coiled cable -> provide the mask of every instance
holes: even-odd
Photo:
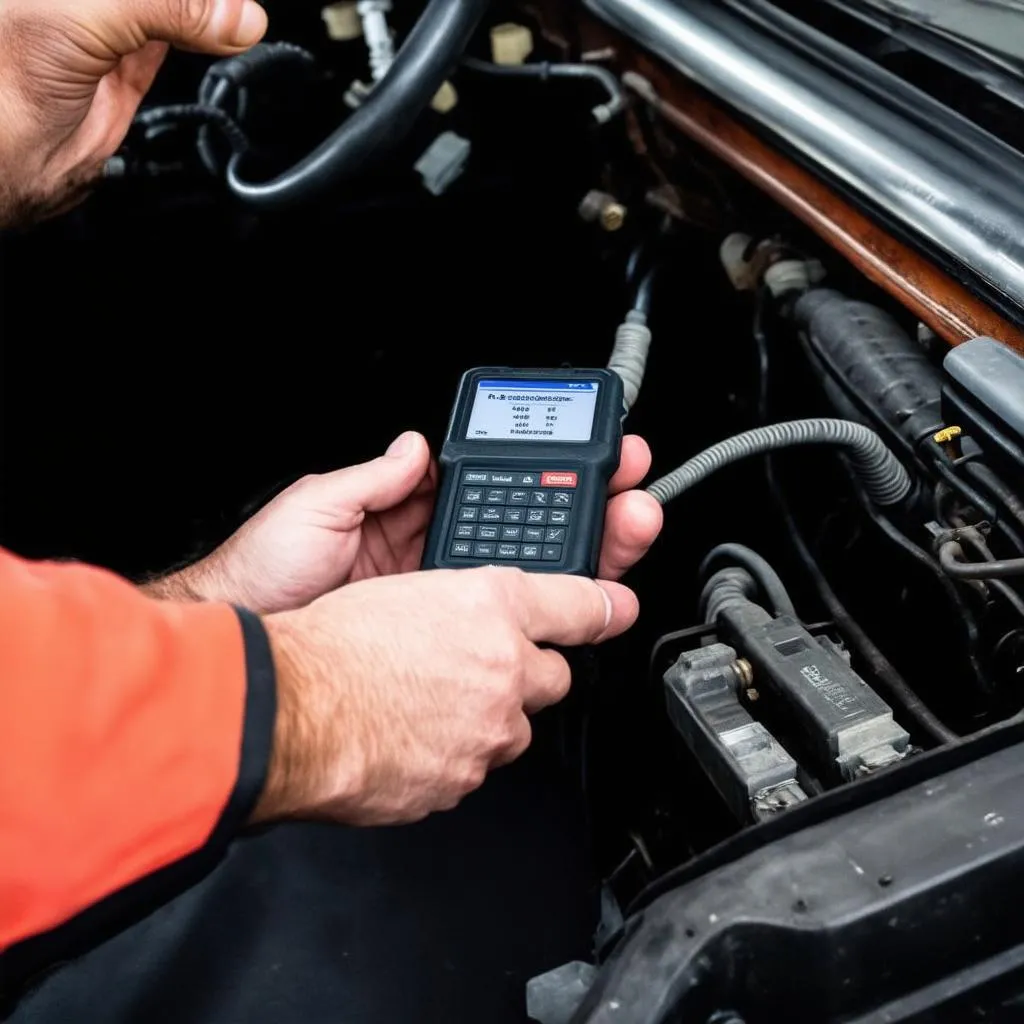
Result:
[[[646,490],[662,504],[666,504],[725,466],[751,456],[809,444],[827,444],[845,448],[852,464],[866,491],[875,503],[885,506],[900,503],[911,490],[911,480],[906,470],[874,431],[860,424],[845,420],[822,418],[790,421],[759,427],[734,436],[707,448],[673,471],[652,483]]]

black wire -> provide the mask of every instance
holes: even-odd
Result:
[[[998,515],[995,506],[951,469],[945,461],[944,454],[940,452],[934,455],[931,461],[932,468],[954,492],[974,506],[981,516],[991,521],[994,528],[1000,531],[1015,550],[1024,553],[1024,541],[1012,525]]]
[[[990,562],[997,560],[978,529],[963,522],[960,518],[955,516],[945,517],[939,508],[938,519],[945,525],[951,524],[958,530],[959,540],[974,548],[982,559]],[[1005,600],[1021,618],[1024,618],[1024,599],[1010,586],[998,579],[987,580],[961,580],[966,585],[977,587],[984,597],[987,592],[997,594]]]
[[[647,242],[641,242],[632,249],[626,263],[625,276],[627,289],[633,287],[639,269],[646,258],[646,252]]]
[[[794,604],[780,576],[765,558],[750,548],[736,543],[724,543],[715,547],[706,555],[699,568],[700,579],[706,579],[710,576],[712,566],[717,562],[741,567],[748,572],[758,585],[764,597],[768,598],[774,615],[788,615],[797,618]]]
[[[543,81],[553,78],[567,78],[588,80],[599,84],[608,95],[608,102],[594,108],[594,118],[603,124],[626,108],[626,92],[617,77],[607,69],[598,65],[575,63],[556,63],[542,62],[511,65],[497,64],[471,57],[463,57],[461,63],[464,68],[479,73],[500,77],[534,78]]]
[[[1019,525],[1024,526],[1024,503],[1000,477],[985,464],[975,459],[969,459],[963,465],[964,472],[973,477],[979,485],[1001,503]]]
[[[406,136],[438,90],[451,73],[479,23],[490,7],[490,0],[430,0],[396,54],[387,75],[358,108],[317,148],[271,181],[257,182],[242,178],[237,154],[228,165],[228,186],[240,199],[265,210],[281,210],[326,197],[356,176],[366,173],[374,163],[389,154]]]
[[[780,513],[798,557],[812,581],[820,599],[848,644],[867,666],[871,675],[891,700],[898,704],[923,733],[940,743],[956,742],[959,738],[955,732],[944,725],[910,687],[896,669],[847,610],[832,589],[803,538],[775,478],[771,457],[766,457],[766,476]]]
[[[227,113],[220,109],[200,104],[178,104],[146,109],[136,115],[134,123],[145,129],[166,125],[180,125],[192,123],[212,126],[219,130],[236,156],[245,153],[249,147],[248,138],[236,122]]]
[[[641,312],[649,317],[651,310],[653,287],[656,279],[657,267],[655,266],[648,270],[639,280],[632,304],[633,309]]]
[[[764,325],[764,317],[769,293],[766,286],[761,285],[756,292],[752,330],[757,350],[758,362],[757,401],[756,406],[757,422],[762,425],[768,423],[768,402],[769,398],[768,385],[770,363],[768,341]]]
[[[199,94],[200,103],[206,106],[223,110],[233,85],[229,79],[213,76],[208,73],[201,83]],[[220,174],[221,164],[217,157],[213,144],[210,126],[204,125],[199,128],[197,139],[197,149],[202,163],[211,174],[216,176]]]
[[[953,606],[965,632],[965,648],[968,664],[978,686],[984,691],[990,692],[994,687],[977,654],[980,634],[976,619],[962,597],[954,582],[945,574],[937,561],[905,534],[888,518],[875,507],[854,474],[849,472],[850,482],[862,510],[876,528],[892,543],[933,576]]]

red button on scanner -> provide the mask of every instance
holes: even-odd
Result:
[[[548,471],[541,474],[541,487],[556,487],[575,488],[577,485],[577,472],[561,471],[562,472]]]

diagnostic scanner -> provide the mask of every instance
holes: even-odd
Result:
[[[459,568],[493,564],[512,565],[530,571],[596,576],[602,536],[608,483],[619,462],[624,412],[622,383],[617,374],[604,369],[516,369],[487,367],[468,370],[462,377],[441,455],[442,483],[424,554],[423,568]]]

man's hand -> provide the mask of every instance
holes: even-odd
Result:
[[[230,601],[264,613],[300,607],[345,583],[414,570],[419,566],[435,498],[437,475],[424,437],[412,432],[399,436],[385,455],[367,463],[323,475],[304,477],[276,497],[208,558],[148,587],[156,596]],[[650,463],[650,451],[641,437],[624,437],[619,469],[611,481],[599,576],[616,580],[645,553],[660,530],[662,515],[660,505],[646,493],[632,490],[647,473]]]
[[[531,574],[504,567],[416,573],[364,581],[337,591],[300,610],[268,617],[265,621],[273,648],[278,680],[278,710],[269,779],[253,820],[260,821],[292,816],[322,816],[353,824],[389,824],[416,820],[433,811],[448,809],[481,784],[488,770],[517,758],[531,742],[528,714],[560,700],[569,689],[570,669],[560,653],[537,644],[576,645],[604,640],[624,631],[635,620],[638,608],[634,594],[622,585],[567,576]]]
[[[266,15],[255,0],[0,0],[0,227],[49,213],[69,205],[101,171],[104,163],[120,145],[171,44],[213,54],[228,55],[240,52],[257,43],[266,30]]]

